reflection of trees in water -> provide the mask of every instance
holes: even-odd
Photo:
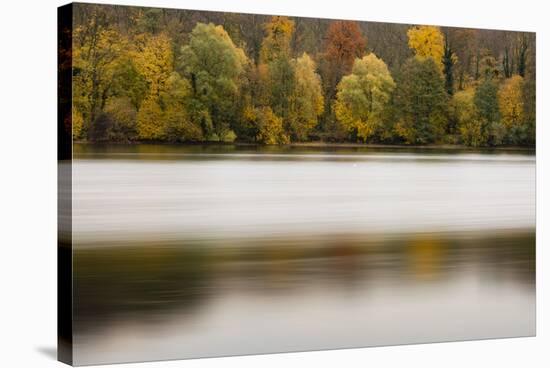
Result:
[[[134,320],[156,322],[175,313],[194,312],[211,298],[233,291],[263,294],[297,295],[308,288],[349,289],[366,293],[371,285],[386,281],[415,284],[433,282],[444,282],[467,269],[476,269],[492,279],[534,284],[535,238],[534,231],[516,234],[503,234],[499,236],[486,236],[478,234],[454,236],[447,234],[425,234],[389,240],[366,238],[362,236],[337,236],[320,239],[311,238],[275,240],[245,240],[231,244],[156,244],[146,243],[137,245],[87,248],[74,252],[75,322],[80,330],[104,326],[115,320]]]
[[[486,148],[480,149],[472,148],[456,149],[458,148],[410,147],[401,146],[397,148],[389,146],[382,147],[343,145],[328,145],[320,147],[313,145],[275,145],[271,146],[248,144],[235,145],[231,144],[195,144],[185,145],[155,144],[138,144],[126,145],[102,143],[87,144],[83,143],[73,143],[73,153],[76,158],[114,159],[159,160],[207,160],[213,158],[196,156],[193,154],[255,154],[259,153],[270,154],[297,154],[301,155],[327,153],[351,154],[394,153],[426,154],[430,155],[470,153],[496,154],[504,152],[502,150],[494,151]],[[530,156],[534,152],[527,150],[510,148],[505,151],[518,155]],[[304,160],[304,157],[279,157],[280,160]],[[254,159],[263,160],[267,159],[271,161],[278,158],[270,156],[259,156]],[[234,161],[235,157],[218,155],[215,160],[230,159]],[[245,159],[253,159],[251,156]]]
[[[208,252],[193,250],[181,250],[149,244],[149,246],[108,248],[104,247],[77,251],[74,254],[74,294],[75,322],[84,328],[91,327],[98,321],[129,318],[150,319],[154,322],[155,318],[164,317],[172,310],[191,309],[207,296],[204,292],[208,286],[208,279],[212,273],[210,269],[213,265],[208,259]]]
[[[430,234],[416,237],[410,240],[410,244],[408,247],[409,254],[408,255],[410,265],[415,278],[420,279],[430,279],[438,277],[442,272],[441,268],[447,259],[444,253],[447,249],[447,245],[439,239]]]

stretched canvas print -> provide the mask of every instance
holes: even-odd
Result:
[[[71,3],[59,8],[59,243],[58,247],[59,359],[69,364],[83,365],[526,336],[535,335],[535,34],[526,32],[186,10]]]

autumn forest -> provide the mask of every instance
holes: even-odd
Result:
[[[481,147],[535,145],[535,33],[260,15],[102,5],[75,4],[72,47],[73,79],[73,138],[78,141],[97,142],[233,142],[267,144],[306,142],[362,143],[396,145],[451,145]]]

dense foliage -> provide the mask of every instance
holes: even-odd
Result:
[[[169,142],[252,142],[266,144],[312,141],[357,142],[389,144],[461,144],[470,146],[535,145],[535,39],[532,33],[361,22],[180,10],[82,4],[76,4],[73,52],[73,135],[75,139],[96,142],[164,141]]]

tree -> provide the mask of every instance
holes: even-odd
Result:
[[[135,64],[137,71],[143,76],[147,83],[149,88],[149,94],[157,99],[161,92],[165,90],[165,85],[170,75],[174,68],[173,61],[174,63],[171,42],[167,35],[161,34],[153,36],[148,34],[141,34],[133,40],[134,48],[131,53],[132,59]]]
[[[191,34],[188,45],[182,47],[179,62],[179,68],[190,81],[193,101],[190,108],[194,124],[201,126],[205,137],[212,140],[223,140],[225,135],[229,133],[231,124],[240,116],[237,108],[240,95],[240,77],[244,70],[248,60],[243,50],[235,46],[233,42],[223,27],[212,24],[197,23]]]
[[[398,114],[398,121],[396,125],[396,131],[408,144],[423,144],[437,142],[442,136],[445,130],[447,97],[442,76],[435,61],[431,58],[420,58],[414,57],[405,62],[399,74],[394,101]]]
[[[496,59],[490,54],[488,50],[484,50],[484,51],[480,53],[480,56],[477,63],[478,77],[481,77],[485,79],[498,79],[500,76],[500,71],[498,67]]]
[[[526,74],[523,85],[523,112],[526,130],[526,136],[522,144],[533,145],[536,143],[536,82],[534,53],[528,57],[527,62]]]
[[[453,52],[456,57],[455,62],[453,65],[453,73],[456,78],[457,85],[457,89],[460,90],[470,87],[473,81],[475,72],[473,70],[474,62],[479,45],[479,31],[474,29],[452,28],[447,28],[445,34],[445,39],[452,47]]]
[[[474,98],[474,103],[482,118],[490,124],[499,120],[499,111],[497,95],[497,85],[492,79],[486,79],[477,87]]]
[[[328,63],[328,67],[333,73],[333,79],[339,79],[344,75],[350,72],[356,58],[361,57],[365,53],[367,41],[363,35],[357,22],[351,21],[333,21],[330,25],[327,31],[325,45],[324,58]]]
[[[385,63],[372,53],[360,59],[356,59],[351,74],[343,78],[338,86],[337,98],[335,104],[335,111],[337,119],[345,126],[348,131],[353,132],[361,139],[366,140],[373,135],[381,125],[382,114],[386,106],[390,99],[391,94],[395,86],[393,79]]]
[[[148,82],[142,74],[138,70],[130,53],[127,52],[119,58],[114,68],[112,82],[112,86],[110,89],[109,98],[116,97],[127,97],[135,109],[139,109],[142,101],[146,98],[149,92],[149,86]]]
[[[136,18],[136,25],[141,31],[155,34],[161,27],[159,23],[165,10],[166,9],[152,8],[142,8],[139,14]]]
[[[484,128],[488,133],[488,143],[492,145],[497,145],[501,144],[504,137],[504,132],[505,128],[499,122],[500,118],[497,94],[498,89],[494,80],[490,77],[486,77],[477,88],[474,95],[474,103],[480,121]]]
[[[285,144],[289,142],[289,138],[285,133],[282,119],[275,114],[273,112],[270,107],[261,107],[259,108],[250,108],[245,111],[244,118],[254,127],[255,133],[255,140],[260,143],[269,144]]]
[[[332,102],[336,94],[336,87],[343,76],[350,73],[355,59],[363,56],[366,50],[367,41],[363,35],[357,22],[349,21],[332,21],[327,31],[325,44],[320,66],[324,90],[326,111],[324,116],[325,124],[325,129],[334,129],[335,127],[330,125],[334,118],[332,108]]]
[[[505,78],[509,78],[516,73],[523,77],[526,75],[527,61],[530,50],[535,47],[534,33],[505,31],[501,33],[504,40],[504,53],[502,59],[502,66]]]
[[[292,64],[292,60],[286,57],[282,56],[273,60],[267,65],[268,75],[267,83],[269,90],[269,105],[275,114],[283,119],[283,123],[288,131],[292,130],[291,127],[290,116],[294,98],[295,80],[295,72]]]
[[[163,119],[166,132],[166,138],[170,141],[178,141],[182,142],[189,141],[199,141],[203,139],[201,128],[191,117],[189,106],[191,98],[191,87],[189,81],[183,78],[176,72],[172,72],[166,83],[166,90],[160,94],[160,104],[163,110]]]
[[[502,67],[504,75],[505,78],[509,78],[512,76],[513,70],[513,61],[510,50],[508,46],[506,46],[505,49],[502,61]]]
[[[291,42],[294,29],[294,22],[287,17],[281,16],[272,16],[270,22],[265,24],[264,31],[265,29],[265,36],[262,42],[260,53],[260,63],[269,63],[279,58],[291,58]]]
[[[156,97],[150,94],[143,102],[137,115],[137,127],[139,140],[162,140],[165,138],[166,128],[164,125],[163,112]]]
[[[81,113],[75,108],[73,108],[72,115],[72,136],[74,140],[76,140],[82,138],[83,118]]]
[[[368,46],[367,51],[373,52],[387,64],[391,73],[397,72],[402,64],[413,55],[413,51],[409,47],[408,42],[407,31],[410,27],[404,24],[397,24],[378,22],[369,23],[362,27],[365,36],[368,40]]]
[[[105,107],[104,112],[109,115],[109,119],[111,123],[107,130],[107,139],[111,141],[118,141],[125,142],[135,140],[137,137],[137,110],[130,99],[127,97],[111,97],[108,101]]]
[[[498,104],[501,114],[502,122],[512,135],[511,139],[513,143],[517,143],[518,137],[514,137],[514,135],[518,135],[522,133],[524,121],[524,112],[523,85],[524,81],[522,77],[518,75],[514,75],[503,83],[498,92]]]
[[[444,53],[445,46],[444,45],[444,37],[438,26],[416,26],[409,29],[407,33],[409,40],[409,47],[414,50],[416,56],[420,58],[432,58],[439,70],[441,71],[443,66],[442,64],[442,60]]]
[[[73,39],[73,103],[82,114],[83,121],[82,134],[86,134],[90,126],[105,106],[112,84],[114,68],[121,53],[127,46],[126,40],[116,30],[109,26],[106,15],[100,12],[94,11],[89,17],[86,23],[75,28]]]
[[[241,80],[241,97],[239,100],[239,110],[243,112],[242,117],[237,120],[232,126],[233,131],[235,132],[238,140],[247,142],[251,142],[255,141],[257,132],[254,124],[251,119],[247,118],[247,113],[249,114],[256,107],[264,107],[269,106],[270,99],[269,78],[268,68],[266,64],[255,65],[254,63],[249,63],[246,67]]]
[[[448,94],[452,96],[454,92],[454,65],[456,62],[456,56],[453,51],[449,38],[445,36],[444,50],[442,60],[443,67],[443,71],[445,78],[445,88]]]
[[[520,77],[525,77],[526,70],[527,56],[530,42],[528,37],[525,33],[521,33],[518,37],[517,47],[516,52],[518,61],[517,64],[517,71]]]
[[[165,141],[174,142],[203,141],[278,142],[320,140],[344,142],[358,140],[393,144],[462,143],[475,146],[509,144],[531,146],[535,144],[536,118],[536,46],[535,33],[365,22],[168,9],[124,8],[100,5],[80,4],[74,7],[71,50],[60,51],[70,63],[61,64],[72,69],[73,139],[95,141]],[[383,63],[396,82],[394,90],[374,87],[379,77],[358,75],[352,69],[357,58],[359,66],[371,52]],[[433,74],[430,59],[439,75]],[[70,116],[63,120],[70,126]]]
[[[310,131],[317,125],[319,116],[323,112],[324,102],[321,85],[321,81],[319,76],[315,71],[315,62],[305,53],[293,62],[295,78],[293,97],[293,102],[290,113],[290,134],[293,140],[306,140]]]
[[[173,68],[173,56],[171,43],[169,38],[164,34],[153,35],[147,34],[142,34],[135,37],[134,44],[131,54],[136,69],[146,82],[148,89],[146,96],[142,101],[137,116],[137,129],[139,139],[148,140],[162,140],[166,138],[166,128],[164,116],[164,112],[160,104],[160,95],[165,92],[167,82]]]
[[[260,53],[260,62],[259,69],[261,73],[262,83],[267,86],[268,105],[276,116],[281,118],[286,131],[292,131],[291,112],[294,101],[294,91],[296,83],[294,66],[291,57],[291,42],[294,31],[294,22],[287,17],[273,16],[269,22],[264,25],[265,36],[262,42]]]
[[[327,20],[318,18],[295,18],[295,36],[292,43],[295,50],[308,53],[310,55],[316,55],[322,51],[324,37],[329,23]]]
[[[450,102],[450,115],[456,120],[460,134],[462,142],[467,145],[476,147],[481,146],[486,144],[488,136],[487,126],[483,122],[479,115],[474,102],[475,90],[472,88],[460,91],[454,94]]]

